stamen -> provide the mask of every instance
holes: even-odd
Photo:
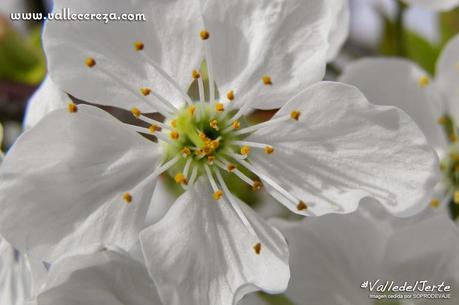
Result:
[[[153,124],[152,123],[149,127],[150,133],[154,134],[156,131],[160,131],[160,129],[157,125]]]
[[[262,81],[264,85],[272,85],[272,81],[270,76],[269,75],[266,75],[262,76]]]
[[[236,135],[240,135],[250,133],[258,130],[265,127],[269,127],[287,121],[291,119],[291,115],[286,115],[257,124],[241,129],[233,133]]]
[[[428,76],[424,75],[419,78],[418,82],[420,86],[420,87],[424,88],[428,86],[430,82],[430,80]]]
[[[175,130],[174,130],[172,131],[171,131],[169,135],[171,139],[176,140],[178,140],[180,136],[179,132]]]
[[[263,185],[264,184],[260,181],[255,180],[253,183],[252,190],[254,191],[258,191],[262,189]]]
[[[295,111],[292,111],[290,116],[291,116],[292,119],[298,121],[301,114],[301,112],[297,110],[293,110]]]
[[[189,107],[188,105],[187,111],[190,116],[191,116],[195,113],[196,109],[196,106],[194,105],[190,105]]]
[[[226,167],[226,168],[228,172],[232,172],[236,169],[237,169],[236,165],[232,164],[233,163],[228,163]]]
[[[261,243],[257,243],[253,248],[256,254],[259,255],[260,255],[261,251]]]
[[[269,155],[270,153],[271,155],[274,151],[274,148],[271,146],[267,146],[265,147],[264,148],[264,152]]]
[[[192,73],[192,78],[195,79],[199,79],[201,76],[199,72],[197,70],[193,70]]]
[[[177,173],[174,178],[175,182],[178,184],[182,184],[187,185],[188,183],[187,179],[183,173]]]
[[[445,125],[447,121],[447,118],[444,116],[442,116],[438,118],[437,123],[441,125]]]
[[[150,128],[140,127],[142,126],[133,125],[125,123],[124,125],[137,132],[145,134],[151,134],[151,132]],[[173,142],[164,134],[160,132],[155,132],[154,135],[159,139],[169,144],[173,145]]]
[[[241,147],[240,150],[241,155],[245,156],[246,157],[250,154],[251,150],[249,146],[245,145]]]
[[[140,41],[138,41],[134,43],[134,47],[135,51],[140,51],[144,49],[144,43]]]
[[[188,158],[183,171],[183,175],[186,177],[188,177],[188,175],[190,167],[192,160],[191,158]]]
[[[200,32],[200,36],[202,40],[206,40],[209,39],[210,35],[210,33],[206,30],[204,30]]]
[[[140,90],[143,96],[147,96],[151,94],[152,90],[149,88],[141,88]]]
[[[208,43],[204,43],[205,55],[207,67],[209,88],[209,102],[212,103],[215,101],[215,85],[213,77],[213,67],[212,52],[210,52],[209,48],[207,44]],[[200,36],[203,41],[208,40],[210,36],[210,33],[206,30],[204,30],[200,32]]]
[[[459,204],[459,191],[455,191],[453,196],[453,200],[455,204]]]
[[[440,200],[436,199],[432,199],[430,204],[432,208],[438,208],[440,205]]]
[[[220,190],[218,190],[213,193],[213,198],[216,200],[220,200],[222,198],[223,194],[224,193]]]
[[[175,118],[174,120],[170,120],[172,121],[170,122],[172,127],[175,128],[177,128],[177,121]]]
[[[188,147],[184,147],[181,151],[183,157],[186,158],[191,155],[191,151]]]
[[[298,204],[297,205],[297,210],[300,211],[306,210],[308,207],[304,201],[300,200]]]
[[[252,189],[253,189],[255,185],[255,181],[254,181],[247,176],[238,169],[237,170],[236,166],[229,162],[225,159],[223,158],[219,158],[223,161],[217,160],[216,162],[217,166],[218,166],[224,170],[231,172],[241,179],[243,181],[252,187]]]
[[[201,76],[198,80],[198,89],[199,93],[200,103],[203,104],[205,103],[205,94],[204,85],[202,77]]]
[[[132,195],[128,192],[127,192],[123,194],[123,199],[126,203],[130,204],[132,201]]]
[[[72,113],[76,113],[78,110],[78,108],[76,104],[72,102],[70,102],[69,104],[68,102],[67,108],[68,112]]]
[[[266,144],[254,142],[246,141],[234,141],[231,143],[237,145],[241,146],[245,146],[257,148],[262,148],[266,154],[271,154],[274,152],[274,148],[271,146]],[[242,152],[240,153],[244,155]]]
[[[210,165],[214,165],[213,164],[216,158],[214,157],[216,156],[211,156],[213,155],[207,157],[208,161],[209,166]]]
[[[217,131],[219,130],[218,123],[218,121],[214,119],[215,120],[213,120],[209,123],[210,127],[216,130]]]
[[[142,114],[140,110],[136,107],[132,107],[131,109],[131,113],[133,114],[135,118],[140,118],[140,117]]]
[[[216,103],[215,106],[215,110],[218,112],[223,112],[224,110],[224,104],[220,103]]]
[[[227,95],[227,99],[230,101],[233,101],[234,99],[234,92],[235,91],[232,90],[228,91],[226,97]]]
[[[193,185],[197,176],[197,167],[193,167],[192,173],[190,178],[189,181],[189,185]]]
[[[90,57],[88,57],[85,61],[85,65],[90,68],[94,67],[96,64],[96,62],[94,58]]]
[[[134,107],[131,110],[132,113],[136,118],[141,120],[152,125],[155,125],[160,127],[161,128],[169,130],[172,130],[172,128],[166,124],[165,124],[161,122],[150,118],[142,114],[140,110],[138,108]]]

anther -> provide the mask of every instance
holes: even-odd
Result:
[[[140,110],[136,107],[132,107],[131,109],[131,113],[135,116],[133,117],[139,118],[142,114]]]
[[[90,68],[94,67],[96,64],[96,62],[94,58],[90,57],[88,57],[85,61],[86,66]]]
[[[191,151],[188,147],[184,147],[181,151],[183,157],[185,158],[191,155]]]
[[[429,76],[424,75],[422,76],[418,79],[419,86],[423,88],[429,85],[430,81],[431,80],[427,77]]]
[[[179,135],[180,136],[178,131],[174,130],[170,132],[170,138],[174,140],[175,140],[179,139]]]
[[[301,114],[301,112],[297,110],[293,110],[295,111],[292,111],[290,115],[291,119],[298,121]]]
[[[218,123],[218,121],[214,119],[215,120],[213,120],[209,123],[210,127],[216,130],[217,131],[219,130]]]
[[[192,73],[192,78],[195,79],[199,79],[201,76],[199,72],[197,70],[193,70]]]
[[[297,210],[300,211],[306,210],[308,207],[306,203],[303,201],[301,199],[297,205]]]
[[[227,96],[226,94],[228,100],[230,101],[234,100],[234,92],[235,91],[231,90],[227,92]]]
[[[455,204],[459,204],[459,191],[455,191],[454,193],[454,197],[453,199]]]
[[[447,120],[445,116],[442,116],[438,118],[437,123],[441,125],[445,125]]]
[[[218,190],[213,193],[213,198],[216,200],[220,200],[222,198],[223,194],[224,193],[220,190]]]
[[[195,113],[196,109],[196,106],[194,105],[190,105],[187,109],[187,111],[191,116]]]
[[[198,134],[200,139],[203,140],[207,140],[208,139],[205,133],[201,131],[200,130],[199,134]]]
[[[454,132],[453,134],[449,135],[449,138],[450,142],[454,143],[457,142],[457,136]]]
[[[251,150],[249,146],[245,145],[241,147],[240,151],[241,155],[248,156],[250,154]]]
[[[217,112],[221,112],[224,111],[224,104],[220,103],[216,103],[215,105],[215,109]]]
[[[232,124],[231,123],[233,129],[239,129],[241,125],[240,126],[240,122],[236,120],[237,121],[233,121]]]
[[[274,148],[271,146],[268,146],[264,147],[264,152],[267,154],[272,154],[274,152]]]
[[[78,108],[76,104],[72,102],[70,102],[69,104],[68,102],[67,108],[68,112],[73,113],[74,113],[78,111]]]
[[[252,190],[254,191],[258,191],[262,189],[263,185],[263,183],[261,181],[255,180],[252,186]]]
[[[200,36],[202,40],[206,40],[209,39],[210,35],[210,33],[206,30],[204,30],[200,32]]]
[[[437,199],[433,199],[430,204],[432,208],[438,208],[440,205],[440,201]]]
[[[175,128],[177,127],[177,120],[175,119],[171,121],[171,125],[174,129]]]
[[[151,132],[152,134],[155,133],[155,132],[160,130],[160,129],[157,125],[153,124],[152,123],[149,127],[150,134]]]
[[[140,41],[138,41],[134,43],[134,47],[135,51],[140,51],[144,49],[144,43]]]
[[[141,88],[140,90],[142,94],[142,95],[147,96],[151,93],[152,90],[149,88]]]
[[[236,166],[234,164],[230,163],[228,163],[226,168],[228,172],[233,172],[236,168]]]
[[[262,81],[264,85],[272,85],[272,81],[270,76],[266,75],[262,76]]]
[[[253,248],[257,256],[258,255],[261,253],[261,243],[256,243],[258,244],[255,244]]]
[[[132,195],[128,192],[127,192],[122,195],[124,196],[122,196],[124,201],[129,204],[130,203],[132,202]]]
[[[214,158],[216,157],[211,155],[207,157],[207,161],[209,165],[213,165],[216,158]]]
[[[213,140],[212,140],[209,145],[211,149],[212,148],[213,150],[217,150],[215,149],[219,148],[220,144],[220,141],[217,139]]]
[[[188,184],[187,178],[182,174],[184,173],[179,173],[175,175],[175,179],[174,177],[176,183],[180,184],[184,184],[184,185]]]

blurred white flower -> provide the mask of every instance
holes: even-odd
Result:
[[[292,276],[289,287],[284,296],[284,300],[290,300],[292,304],[337,305],[363,305],[380,304],[369,297],[369,284],[366,289],[361,288],[362,283],[393,281],[400,286],[406,281],[412,285],[417,281],[427,281],[431,284],[444,284],[451,286],[451,299],[437,300],[443,304],[458,304],[459,298],[457,291],[459,283],[459,231],[445,214],[415,216],[411,219],[402,219],[394,217],[372,203],[354,213],[347,215],[329,215],[319,218],[310,218],[297,223],[293,223],[279,220],[274,223],[286,237],[289,242]],[[241,301],[239,305],[271,304],[263,300],[270,297],[251,294]],[[416,299],[402,300],[399,304],[433,304],[432,299]]]
[[[455,36],[447,45],[438,60],[434,79],[425,71],[417,65],[409,60],[393,58],[370,58],[362,59],[348,65],[345,69],[339,80],[357,86],[371,102],[380,105],[393,105],[399,107],[411,116],[424,133],[428,141],[436,150],[442,161],[442,166],[444,179],[441,184],[437,186],[436,194],[431,203],[436,207],[442,202],[448,202],[455,191],[459,191],[459,172],[457,171],[459,162],[459,147],[457,141],[457,130],[455,122],[459,122],[459,36]],[[457,200],[459,200],[459,193],[457,193]]]
[[[445,11],[450,10],[458,6],[459,6],[459,0],[401,0],[407,4],[414,6],[418,6],[427,9],[435,11]]]

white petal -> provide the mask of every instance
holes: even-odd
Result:
[[[292,194],[309,204],[308,211],[314,215],[320,215],[328,213],[347,213],[355,210],[360,200],[367,196],[375,198],[391,212],[400,216],[405,216],[423,208],[428,203],[433,187],[437,183],[438,169],[438,158],[414,122],[403,112],[394,107],[373,105],[368,103],[364,96],[354,87],[338,83],[322,82],[305,90],[294,98],[273,117],[289,115],[292,110],[301,110],[299,121],[290,120],[284,123],[261,129],[249,137],[249,141],[264,143],[274,146],[275,151],[271,156],[259,151],[254,151],[250,160],[263,173],[273,178]]]
[[[400,108],[413,118],[425,135],[429,143],[436,148],[437,152],[442,156],[447,146],[447,141],[441,126],[437,122],[438,118],[443,114],[440,105],[440,96],[433,84],[430,84],[424,87],[419,84],[421,78],[429,75],[415,64],[407,60],[383,58],[373,59],[368,58],[356,61],[347,66],[339,80],[353,85],[360,89],[371,103],[379,105],[392,105]]]
[[[459,5],[459,1],[457,0],[402,0],[405,2],[410,5],[417,6],[427,9],[435,11],[445,11],[450,10]]]
[[[48,21],[44,32],[44,46],[48,61],[48,68],[53,79],[57,83],[67,92],[80,99],[98,104],[107,104],[129,109],[133,106],[154,110],[158,108],[147,106],[142,100],[146,99],[156,104],[159,102],[152,96],[142,97],[139,89],[147,86],[173,103],[180,104],[184,101],[182,97],[158,72],[151,63],[158,65],[177,82],[181,90],[186,92],[192,80],[191,72],[200,66],[202,59],[202,51],[199,33],[202,28],[202,22],[200,17],[198,1],[179,0],[165,1],[133,0],[104,0],[95,2],[88,0],[75,1],[71,0],[55,1],[53,12],[58,13],[69,8],[70,14],[87,13],[103,13],[132,14],[144,13],[146,21],[133,22],[112,21],[105,25],[102,21]],[[91,69],[85,65],[85,60],[91,56],[97,64]],[[145,45],[143,51],[135,51],[134,46],[135,42],[141,42]]]
[[[160,294],[165,305],[189,304],[193,305],[208,304],[233,305],[246,293],[260,289],[273,293],[279,293],[285,290],[289,279],[288,252],[286,242],[280,233],[261,219],[243,203],[236,199],[258,236],[253,236],[243,224],[229,204],[223,201],[215,202],[206,183],[202,183],[180,197],[162,220],[141,233],[141,241],[145,258],[151,275],[157,285]],[[260,241],[261,251],[258,256],[253,248]]]
[[[331,29],[328,41],[329,45],[329,49],[327,55],[328,61],[332,61],[338,54],[342,46],[348,37],[350,24],[350,13],[349,4],[348,0],[335,0],[332,6],[332,9],[335,9],[335,16],[332,15],[333,20]]]
[[[166,184],[163,179],[158,179],[154,191],[152,199],[152,204],[151,204],[146,216],[146,225],[148,226],[153,224],[160,220],[167,212],[173,204],[178,197],[170,190]]]
[[[125,255],[107,250],[92,254],[68,257],[53,265],[50,272],[46,289],[37,297],[37,305],[79,305],[83,304],[112,305],[161,305],[154,284],[150,278],[146,269],[143,265]]]
[[[28,103],[24,120],[24,127],[27,129],[32,127],[36,125],[45,115],[54,110],[58,109],[65,108],[67,104],[71,101],[67,94],[60,89],[51,79],[48,75],[41,85],[34,94],[28,102]]]
[[[445,46],[437,62],[436,71],[436,84],[448,103],[448,110],[458,123],[459,121],[459,102],[458,104],[459,96],[459,35],[457,35]]]
[[[203,14],[205,25],[210,33],[209,43],[213,74],[222,96],[230,90],[235,92],[235,103],[240,106],[244,103],[251,102],[253,107],[264,109],[279,108],[302,87],[323,79],[327,57],[331,56],[342,42],[343,38],[347,34],[346,7],[341,0],[337,6],[336,0],[292,0],[228,1],[211,0],[206,3]],[[263,85],[262,80],[263,75],[270,75],[273,85]],[[329,40],[337,40],[329,49]],[[335,30],[339,27],[340,31]]]
[[[113,244],[126,248],[133,244],[138,237],[138,232],[143,227],[146,210],[150,202],[154,186],[154,181],[147,181],[142,185],[143,180],[152,173],[160,160],[161,152],[159,148],[122,124],[109,114],[95,107],[79,105],[76,113],[58,110],[53,112],[21,136],[5,158],[1,168],[0,181],[0,227],[4,236],[20,249],[48,261],[52,261],[61,254],[76,248],[98,243]],[[131,192],[133,198],[130,204],[125,203],[122,196],[124,192]]]

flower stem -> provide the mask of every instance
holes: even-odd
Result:
[[[407,7],[407,5],[401,1],[400,0],[396,0],[397,2],[397,13],[395,23],[395,35],[396,43],[397,55],[401,56],[402,57],[406,56],[405,39],[405,27],[404,29],[405,14]]]

